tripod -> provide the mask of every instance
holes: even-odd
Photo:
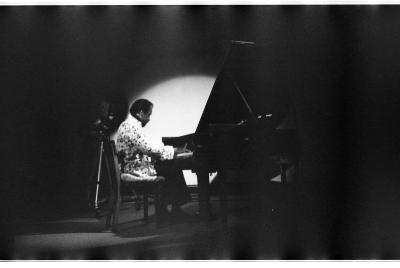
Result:
[[[110,158],[105,154],[110,153],[110,137],[102,132],[98,132],[96,136],[98,141],[97,154],[95,158],[91,179],[91,183],[89,185],[88,195],[89,203],[89,208],[94,208],[96,217],[104,216],[112,205],[113,200],[102,200],[100,198],[102,188],[103,189],[107,190],[111,193],[113,191],[112,187],[113,173],[112,166]],[[134,205],[137,211],[141,209],[141,200],[134,190],[135,189],[130,189],[130,196],[134,196],[130,200],[134,202]],[[107,205],[102,207],[102,204],[107,201]],[[95,185],[95,190],[93,194],[93,185]],[[105,179],[107,181],[101,181]],[[109,146],[106,148],[104,147]]]
[[[90,208],[94,208],[96,216],[97,217],[101,216],[101,208],[99,199],[100,195],[100,186],[101,182],[105,175],[108,179],[109,186],[111,186],[111,172],[109,169],[109,165],[105,156],[105,144],[110,142],[110,137],[101,131],[97,131],[95,136],[97,141],[96,148],[97,152],[95,158],[94,156],[94,161],[89,183],[88,190],[88,202]],[[93,191],[93,185],[95,185],[94,193]],[[104,171],[106,171],[104,175]]]

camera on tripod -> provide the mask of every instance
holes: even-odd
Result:
[[[104,118],[99,118],[94,122],[92,131],[92,135],[98,139],[99,141],[103,141],[107,139],[108,139],[111,134],[112,130],[112,122],[110,119]]]
[[[91,133],[95,137],[100,141],[102,141],[107,140],[112,133],[115,129],[117,124],[116,119],[117,121],[115,109],[117,108],[113,104],[103,101],[100,105],[100,111],[99,116],[93,124]]]
[[[92,173],[89,179],[88,192],[88,203],[89,207],[94,208],[96,215],[101,215],[101,208],[107,204],[108,200],[103,197],[107,195],[107,180],[103,181],[102,177],[106,178],[109,173],[108,168],[105,163],[106,160],[104,154],[104,146],[110,141],[110,137],[115,130],[119,123],[117,118],[118,112],[116,105],[106,101],[102,101],[99,106],[96,120],[92,123],[90,133],[97,148],[97,156],[93,159],[94,161],[92,169]],[[100,184],[102,185],[100,190]]]

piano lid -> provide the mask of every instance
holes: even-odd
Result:
[[[263,119],[272,120],[273,126],[278,126],[287,114],[289,109],[290,99],[284,85],[286,83],[282,80],[286,79],[284,72],[285,69],[283,61],[274,56],[272,51],[268,51],[268,47],[264,46],[259,46],[251,42],[241,41],[232,41],[222,68],[215,82],[196,130],[196,133],[203,132],[207,130],[210,124],[236,124],[243,120],[256,120],[260,115]],[[272,117],[265,116],[272,114]]]

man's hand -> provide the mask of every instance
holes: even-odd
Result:
[[[184,159],[191,158],[193,156],[193,152],[188,149],[187,150],[184,146],[184,148],[174,148],[174,158],[179,159]]]
[[[175,154],[188,153],[192,151],[184,147],[183,148],[181,147],[174,147],[174,154],[177,155]]]

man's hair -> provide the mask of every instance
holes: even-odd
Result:
[[[145,99],[138,99],[132,104],[129,111],[132,116],[138,113],[140,113],[140,111],[143,111],[144,113],[148,113],[153,105],[149,100]]]

